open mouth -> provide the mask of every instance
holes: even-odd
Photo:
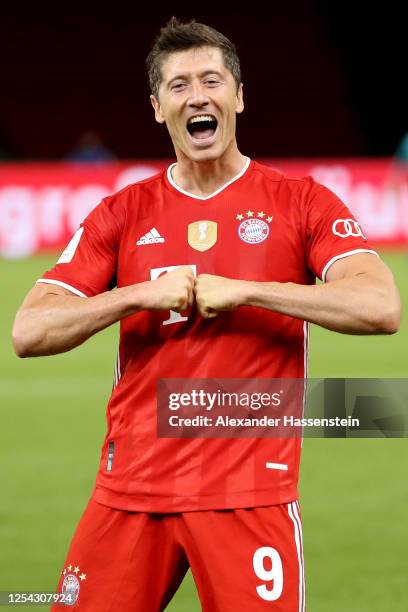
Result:
[[[190,135],[196,140],[200,140],[204,141],[213,137],[216,131],[218,123],[215,117],[211,115],[203,114],[204,115],[195,116],[190,118],[187,123],[187,129]]]

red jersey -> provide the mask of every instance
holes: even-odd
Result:
[[[158,438],[156,428],[156,391],[158,378],[306,378],[308,325],[303,321],[261,308],[240,307],[210,320],[202,318],[194,308],[188,316],[159,311],[141,311],[120,321],[120,343],[113,390],[107,408],[108,427],[93,499],[103,504],[120,509],[150,512],[169,512],[262,506],[286,503],[296,499],[300,454],[300,439],[180,439]],[[90,297],[111,289],[154,279],[176,266],[191,265],[196,275],[204,273],[246,280],[289,282],[312,285],[317,277],[324,278],[326,271],[335,260],[351,254],[370,250],[359,226],[348,209],[334,194],[311,178],[291,179],[261,164],[248,160],[242,172],[210,196],[201,197],[185,192],[172,181],[171,169],[128,187],[104,200],[89,214],[56,265],[39,282],[56,283],[83,297]]]

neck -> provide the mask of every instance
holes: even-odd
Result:
[[[173,179],[178,186],[184,190],[192,194],[204,197],[212,194],[232,179],[243,169],[246,159],[238,150],[236,146],[233,150],[227,151],[219,158],[212,160],[208,160],[196,162],[186,157],[182,152],[176,151],[177,159],[177,163],[172,170],[172,175]]]

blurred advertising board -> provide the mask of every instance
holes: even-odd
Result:
[[[163,160],[107,163],[0,163],[0,255],[9,258],[26,257],[38,252],[63,249],[87,214],[106,196],[129,184],[146,178],[166,168],[170,162]],[[391,159],[315,159],[293,160],[264,159],[260,161],[294,178],[309,175],[332,190],[348,205],[359,221],[367,238],[377,246],[396,246],[408,245],[408,170],[397,168]]]

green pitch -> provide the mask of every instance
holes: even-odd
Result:
[[[26,261],[4,261],[0,262],[2,286],[0,326],[2,342],[0,354],[0,462],[0,590],[53,591],[75,526],[91,492],[99,460],[99,451],[104,435],[105,406],[110,391],[117,343],[117,327],[106,330],[71,353],[50,358],[19,360],[12,352],[10,332],[14,314],[25,293],[44,270],[50,267],[54,258],[39,257]],[[348,440],[306,439],[304,443],[301,482],[301,502],[303,511],[308,607],[309,612],[372,612],[405,611],[408,607],[406,583],[406,561],[408,546],[407,440],[394,439]],[[405,320],[399,335],[387,337],[349,337],[313,328],[311,340],[310,375],[316,377],[408,377],[408,325]],[[201,609],[189,574],[168,610],[172,612],[194,612]],[[402,252],[384,256],[397,278],[404,300],[408,304],[408,256]]]

